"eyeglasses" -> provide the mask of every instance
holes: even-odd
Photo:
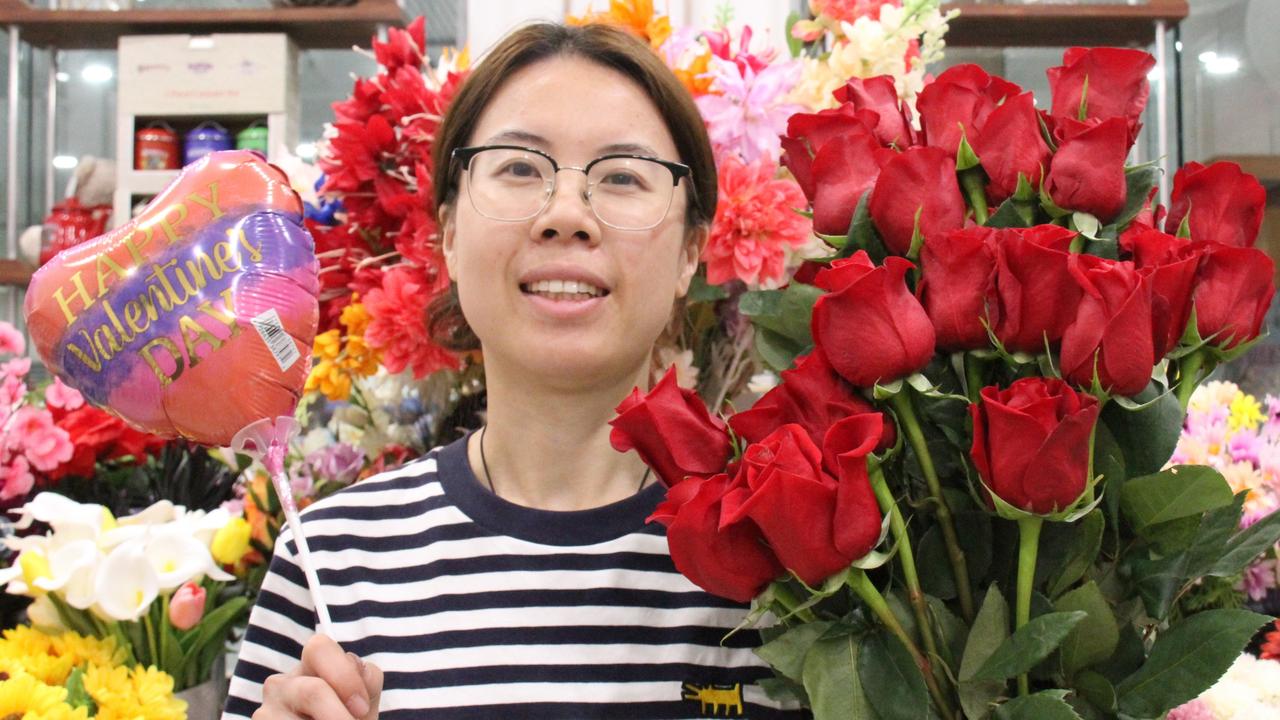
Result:
[[[481,215],[494,220],[514,222],[534,218],[546,208],[554,194],[560,170],[575,170],[586,174],[587,186],[584,198],[597,218],[605,225],[622,230],[645,230],[658,226],[667,215],[681,177],[692,177],[690,168],[682,164],[640,155],[612,154],[594,159],[584,167],[561,166],[547,154],[531,148],[507,145],[455,148],[451,159],[469,173],[467,193],[474,208]]]

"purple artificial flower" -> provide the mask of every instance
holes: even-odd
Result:
[[[324,480],[344,485],[354,481],[364,467],[365,457],[363,450],[350,444],[340,442],[315,451],[308,456],[307,463],[318,477]]]
[[[1247,567],[1244,572],[1242,583],[1243,589],[1251,600],[1256,601],[1264,600],[1269,590],[1276,587],[1277,582],[1276,571],[1276,561],[1268,558],[1259,561]]]
[[[1231,458],[1236,461],[1247,461],[1257,466],[1260,462],[1262,449],[1265,444],[1260,436],[1255,432],[1241,428],[1228,440],[1228,452]]]

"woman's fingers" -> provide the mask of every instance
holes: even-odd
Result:
[[[256,720],[283,720],[295,718],[309,718],[313,720],[354,720],[352,715],[330,685],[319,677],[290,674],[271,675],[263,684],[263,706],[254,716]]]
[[[376,707],[370,700],[371,694],[366,685],[362,664],[356,656],[345,653],[337,643],[323,634],[316,634],[304,646],[299,670],[301,675],[315,676],[328,686],[331,695],[339,699],[346,712],[346,717],[362,719],[368,716]],[[327,720],[327,716],[314,716],[318,720]],[[379,690],[381,678],[379,674]]]
[[[362,674],[366,689],[369,695],[369,712],[361,720],[375,720],[378,716],[380,700],[383,684],[383,674],[380,668],[371,662],[358,662],[362,667]],[[351,655],[351,657],[359,661],[358,657]]]

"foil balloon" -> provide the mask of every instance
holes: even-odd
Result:
[[[216,151],[189,166],[133,220],[104,235],[61,252],[34,274],[26,296],[25,315],[34,346],[50,370],[93,402],[145,431],[217,446],[228,445],[238,431],[258,420],[292,414],[309,370],[311,348],[317,326],[318,268],[311,236],[301,225],[303,205],[283,173],[252,151]]]

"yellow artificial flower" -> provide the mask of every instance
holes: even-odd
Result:
[[[211,544],[210,551],[214,559],[222,565],[233,565],[239,561],[249,549],[252,526],[242,517],[235,517],[217,531]]]
[[[129,669],[123,666],[90,665],[84,673],[83,680],[85,690],[99,707],[98,717],[102,717],[102,710],[107,707],[118,706],[128,703],[132,696],[132,685],[130,681]]]
[[[38,717],[53,710],[60,705],[65,706],[67,691],[64,687],[47,685],[32,675],[24,672],[17,672],[0,684],[0,718],[16,717],[21,718]]]
[[[52,637],[52,644],[55,652],[59,655],[70,659],[73,666],[85,664],[113,666],[124,664],[128,656],[126,649],[119,647],[115,637],[100,638],[88,637],[69,631]]]
[[[348,336],[364,336],[370,320],[369,316],[362,303],[356,301],[357,296],[344,308],[340,316],[340,321],[347,329]]]
[[[1230,405],[1229,426],[1232,431],[1237,431],[1241,429],[1255,430],[1266,420],[1266,416],[1263,412],[1261,404],[1254,396],[1240,392],[1232,400]]]
[[[342,363],[342,367],[354,374],[366,377],[371,376],[377,372],[381,355],[380,351],[367,345],[363,338],[358,336],[350,336],[345,349],[345,356]]]
[[[138,665],[131,672],[130,677],[135,697],[148,711],[145,717],[156,720],[164,720],[170,718],[182,720],[186,717],[186,703],[173,697],[174,680],[170,675],[152,666],[144,668]]]
[[[65,703],[61,703],[41,713],[28,713],[22,720],[89,720],[88,708],[83,706],[74,708]]]
[[[100,720],[186,720],[187,703],[174,697],[172,693],[173,683],[172,677],[152,666],[147,668],[137,667],[130,671],[122,667],[106,668],[94,666],[85,674],[85,688],[98,706],[96,717]]]
[[[47,557],[42,553],[33,549],[28,549],[19,555],[19,564],[22,571],[23,579],[31,594],[40,594],[45,592],[34,585],[35,580],[43,578],[53,579],[51,568]]]
[[[5,648],[5,654],[9,656],[23,657],[34,655],[50,655],[53,651],[52,639],[47,635],[26,625],[22,625],[3,631],[3,639],[0,643],[0,647]]]
[[[341,351],[341,331],[337,329],[333,329],[317,335],[313,343],[313,353],[317,358],[333,360],[337,358]]]

